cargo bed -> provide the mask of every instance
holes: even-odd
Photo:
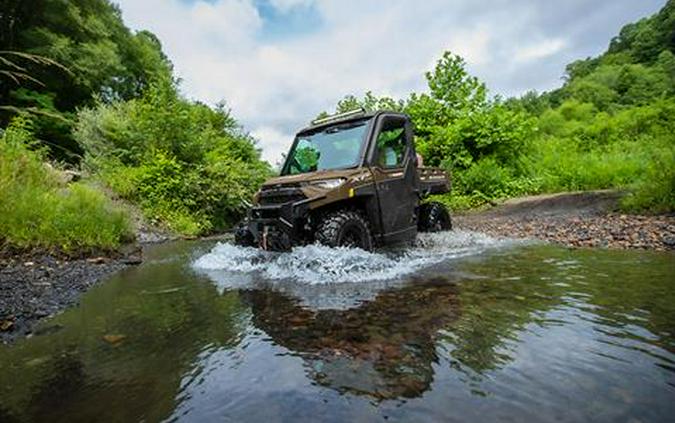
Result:
[[[420,191],[423,196],[429,195],[442,194],[449,192],[451,188],[451,179],[447,172],[442,169],[434,167],[419,167],[418,171],[420,179]]]

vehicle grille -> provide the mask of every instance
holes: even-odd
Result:
[[[306,197],[299,188],[279,188],[277,189],[269,189],[261,192],[259,198],[260,205],[269,205],[284,204],[290,202],[297,202],[306,199]]]

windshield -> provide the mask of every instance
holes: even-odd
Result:
[[[306,173],[321,170],[339,169],[353,167],[357,165],[368,121],[360,121],[342,125],[330,127],[321,132],[299,136],[293,148],[290,153],[282,174],[287,175]]]

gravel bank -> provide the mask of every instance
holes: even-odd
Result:
[[[106,258],[102,257],[73,260],[66,260],[49,255],[36,255],[25,257],[0,258],[0,342],[9,343],[32,332],[37,322],[53,315],[78,302],[80,295],[107,276],[129,265],[140,262],[140,256],[129,256],[125,258]]]
[[[488,210],[455,216],[455,227],[483,232],[496,236],[540,239],[571,247],[595,247],[621,249],[675,250],[675,215],[627,215],[616,212],[618,201],[622,194],[614,191],[594,191],[529,197],[513,200]]]

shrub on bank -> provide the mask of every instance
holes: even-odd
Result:
[[[637,179],[632,188],[632,192],[622,202],[622,208],[628,211],[635,211],[648,210],[651,212],[670,212],[675,211],[675,148],[672,141],[670,145],[666,144],[652,152],[652,156],[645,170]]]
[[[532,134],[533,140],[525,150],[519,162],[503,163],[490,156],[483,157],[467,168],[448,166],[454,177],[454,192],[443,201],[457,211],[472,208],[501,199],[530,194],[603,189],[624,189],[630,194],[622,203],[622,209],[632,212],[667,212],[675,210],[675,137],[675,100],[658,100],[652,104],[611,113],[597,112],[592,105],[573,101],[564,103],[560,108],[543,113],[538,119],[539,132]]]
[[[197,235],[227,229],[241,217],[246,203],[270,172],[269,165],[263,162],[252,138],[241,131],[237,123],[223,107],[211,108],[203,104],[190,102],[180,97],[171,81],[157,80],[142,97],[131,101],[100,105],[80,112],[75,134],[76,139],[86,150],[86,162],[119,196],[139,205],[148,219],[185,235]]]
[[[34,149],[34,142],[30,133],[22,122],[17,121],[5,130],[0,141],[0,227],[0,244],[3,248],[18,249],[41,248],[68,253],[82,253],[97,250],[111,250],[132,239],[132,234],[129,220],[125,213],[118,209],[100,192],[82,183],[66,185],[60,181],[56,172],[45,164],[42,152]]]

